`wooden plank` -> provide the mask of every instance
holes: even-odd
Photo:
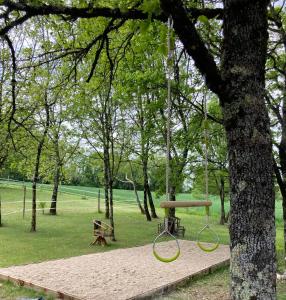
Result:
[[[163,208],[168,208],[185,207],[202,207],[211,206],[212,204],[212,202],[210,201],[164,201],[160,203],[160,207]]]
[[[210,274],[219,269],[229,266],[230,260],[231,259],[227,259],[220,262],[209,267],[204,268],[204,269],[189,275],[185,277],[157,288],[151,290],[146,292],[127,299],[128,300],[151,300],[159,298],[157,297],[162,297],[167,294],[179,288],[184,286],[189,283],[193,280],[204,276],[205,275]]]
[[[33,289],[34,290],[39,292],[39,293],[43,292],[47,294],[57,298],[57,299],[70,300],[82,300],[82,299],[78,297],[65,292],[53,290],[49,288],[35,284],[31,282],[26,281],[10,276],[2,274],[0,274],[0,280],[5,281],[11,282],[15,285]]]

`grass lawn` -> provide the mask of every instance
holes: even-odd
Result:
[[[0,230],[0,267],[23,264],[73,256],[147,244],[152,242],[157,232],[157,224],[162,220],[163,210],[157,209],[160,219],[146,222],[145,216],[140,214],[135,201],[133,192],[124,190],[114,190],[114,197],[115,231],[117,242],[110,243],[108,247],[88,247],[92,239],[92,219],[104,219],[104,214],[97,214],[97,189],[88,187],[61,187],[58,205],[58,216],[48,216],[48,208],[51,195],[50,186],[44,185],[38,192],[38,203],[47,202],[45,215],[39,210],[37,216],[37,233],[30,233],[31,211],[31,188],[27,184],[26,211],[25,218],[22,217],[22,209],[23,189],[21,185],[1,184],[0,189],[2,201],[2,221],[4,225]],[[225,269],[196,281],[174,293],[170,294],[170,299],[215,299],[212,295],[228,294],[228,271]],[[198,231],[203,227],[205,220],[203,208],[190,208],[177,210],[177,216],[181,218],[183,224],[186,228],[186,239],[194,240]],[[220,206],[218,198],[212,197],[213,202],[211,223],[213,228],[219,235],[221,244],[228,244],[229,238],[227,226],[218,225]],[[10,284],[4,282],[0,287],[0,300],[15,299],[19,296],[34,297],[40,294],[21,288],[17,288]],[[282,216],[281,203],[277,202],[277,246],[279,261],[279,265],[282,271]],[[279,299],[286,299],[286,289],[281,285],[279,289]],[[194,198],[190,195],[183,194],[178,196],[179,200],[201,199],[199,197]],[[211,236],[206,233],[202,238],[206,241],[212,241]],[[211,298],[202,298],[207,290]],[[160,199],[156,199],[156,206],[158,207]],[[102,210],[104,205],[103,199],[101,204]],[[196,290],[200,298],[195,296]],[[218,298],[224,299],[222,295]],[[204,288],[207,284],[208,288]]]

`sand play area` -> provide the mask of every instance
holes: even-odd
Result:
[[[229,247],[222,245],[215,251],[210,253],[206,253],[200,250],[194,242],[180,240],[181,252],[180,256],[176,261],[169,263],[163,263],[159,261],[152,255],[152,244],[144,246],[109,251],[102,253],[98,253],[50,261],[34,264],[4,268],[0,269],[0,278],[12,280],[24,285],[46,289],[47,291],[54,292],[63,299],[107,300],[136,299],[142,299],[154,294],[158,294],[195,275],[201,273],[206,272],[222,264],[226,264],[229,259]],[[175,242],[166,242],[159,245],[158,251],[167,255],[169,251],[175,251]]]

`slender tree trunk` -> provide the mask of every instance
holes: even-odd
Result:
[[[173,219],[170,219],[169,224],[169,231],[172,233],[174,233],[175,228],[174,223],[170,220],[174,220],[174,219],[176,216],[176,212],[175,208],[170,208],[169,211],[169,217]],[[172,185],[169,188],[170,193],[170,197],[169,200],[172,201],[176,201],[176,186]]]
[[[23,207],[22,216],[24,220],[25,217],[26,203],[26,185],[24,185],[23,188]]]
[[[133,180],[133,188],[135,195],[137,204],[139,209],[141,213],[141,214],[145,214],[145,211],[143,207],[142,206],[138,193],[136,185],[136,184]]]
[[[143,158],[142,162],[143,170],[143,177],[144,185],[143,183],[144,191],[144,208],[147,221],[152,221],[151,216],[149,212],[148,203],[148,183],[147,168],[145,160]]]
[[[176,186],[172,185],[169,187],[170,195],[170,199],[168,200],[172,201],[176,201]],[[171,208],[169,211],[170,218],[171,217],[175,217],[175,208]]]
[[[61,168],[60,163],[61,165],[59,150],[58,140],[56,140],[55,145],[56,163],[54,178],[54,183],[52,196],[51,200],[50,213],[52,215],[56,215],[57,213],[57,206],[58,190],[60,179],[60,172]]]
[[[44,138],[42,138],[38,145],[37,153],[36,157],[34,173],[32,185],[32,213],[31,230],[29,231],[34,232],[36,231],[36,212],[37,212],[36,208],[37,190],[37,184],[38,180],[40,163],[40,159],[44,142]]]
[[[110,210],[109,216],[110,222],[110,224],[112,228],[112,238],[111,236],[112,241],[116,241],[115,234],[114,218],[113,207],[113,183],[114,182],[110,181],[109,186],[109,194]]]
[[[2,203],[1,192],[0,195],[0,227],[2,227]]]
[[[224,225],[226,221],[225,206],[225,190],[224,186],[225,186],[224,178],[222,176],[220,179],[220,195],[221,207],[221,211],[220,224],[223,225]]]
[[[282,198],[282,204],[283,216],[284,234],[284,256],[286,256],[286,185],[285,178],[282,177],[276,162],[275,159],[273,159],[274,163],[274,169],[277,181],[278,184],[281,192]]]
[[[151,217],[154,218],[158,218],[157,213],[156,215],[156,210],[153,202],[152,195],[150,189],[148,177],[148,160],[144,157],[143,161],[142,159],[143,169],[144,187],[144,201],[145,199],[145,194],[146,196],[146,202],[148,197],[151,212]]]
[[[137,190],[136,184],[133,173],[132,165],[130,161],[129,162],[131,175],[131,179],[135,195],[137,204],[141,213],[141,214],[145,214],[144,208],[142,207],[139,196]]]
[[[152,192],[151,192],[149,183],[147,180],[147,186],[146,184],[148,199],[149,199],[149,203],[151,211],[151,214],[152,218],[158,218],[157,214],[156,213],[156,209],[154,205],[152,194]]]
[[[224,27],[224,38],[222,64],[222,77],[224,81],[226,95],[220,99],[223,106],[224,123],[226,129],[229,153],[229,164],[231,191],[230,241],[231,257],[231,298],[239,300],[267,300],[276,299],[276,265],[275,242],[275,216],[274,211],[275,203],[271,137],[269,117],[264,101],[265,89],[265,67],[268,35],[267,30],[267,9],[268,1],[264,0],[245,1],[225,0]]]
[[[109,171],[110,173],[109,166],[109,158],[108,149],[104,149],[104,184],[105,202],[105,218],[108,219],[110,218],[110,214],[109,199]]]
[[[36,157],[34,173],[32,185],[32,211],[31,232],[35,232],[36,230],[36,214],[37,210],[36,206],[37,188],[38,177],[39,177],[40,160],[46,136],[47,135],[50,122],[49,108],[47,100],[47,92],[45,92],[45,104],[46,120],[43,134],[38,144]]]
[[[286,253],[286,74],[285,72],[284,83],[284,95],[282,105],[282,122],[281,126],[282,130],[281,138],[279,146],[279,157],[281,168],[282,174],[282,178],[277,178],[278,173],[280,176],[280,173],[276,164],[276,162],[274,162],[274,166],[277,180],[279,185],[282,196],[283,219],[284,225],[284,253]],[[282,36],[280,37],[285,39],[284,47],[285,52],[286,54],[286,36],[284,31],[282,31]]]
[[[101,213],[101,204],[100,206],[101,202],[100,204],[101,200],[101,192],[99,188],[98,193],[98,213]]]

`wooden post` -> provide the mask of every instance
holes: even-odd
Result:
[[[100,195],[101,193],[99,188],[98,193],[98,213],[101,213],[100,204]]]
[[[2,211],[1,198],[1,193],[0,195],[0,227],[2,227]]]
[[[25,217],[25,213],[26,199],[26,187],[24,184],[23,188],[24,192],[23,201],[23,220]]]

